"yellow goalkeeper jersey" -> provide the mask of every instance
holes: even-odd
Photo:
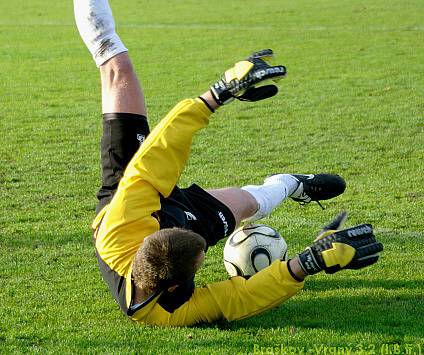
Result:
[[[159,290],[143,303],[137,305],[133,304],[134,284],[132,278],[132,263],[135,255],[144,238],[160,229],[160,224],[155,215],[161,208],[161,199],[170,195],[174,189],[187,161],[193,136],[199,130],[207,126],[211,112],[200,99],[187,99],[177,104],[149,135],[128,165],[112,200],[96,217],[93,223],[96,251],[103,277],[108,284],[113,295],[123,312],[135,321],[146,324],[184,326],[204,322],[212,322],[220,319],[235,320],[245,318],[275,307],[301,290],[304,283],[296,281],[289,273],[286,262],[277,261],[247,280],[241,277],[237,277],[193,289],[188,284],[186,297],[181,298],[169,306],[170,293],[164,298],[163,291]]]

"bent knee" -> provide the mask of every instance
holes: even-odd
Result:
[[[109,86],[120,85],[123,83],[127,83],[129,80],[136,79],[136,74],[130,59],[126,51],[117,55],[106,62],[100,67],[102,80],[104,84],[108,84]]]

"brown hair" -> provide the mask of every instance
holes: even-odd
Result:
[[[168,228],[157,231],[146,238],[136,253],[133,265],[132,272],[136,286],[141,287],[148,293],[152,293],[160,287],[170,287],[186,281],[193,277],[199,266],[198,262],[201,251],[206,249],[206,242],[200,235],[192,231],[179,228]]]

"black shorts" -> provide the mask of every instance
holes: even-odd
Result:
[[[176,186],[168,198],[161,197],[161,210],[157,211],[155,215],[159,220],[161,228],[178,227],[192,230],[202,236],[206,241],[208,246],[216,245],[217,241],[231,234],[235,227],[235,219],[229,208],[197,185],[194,184],[184,190]],[[140,115],[123,113],[103,114],[103,134],[101,142],[102,185],[97,195],[99,202],[95,211],[99,212],[104,206],[110,202],[118,186],[127,165],[149,133],[149,128],[146,117]]]
[[[201,235],[206,241],[208,246],[213,246],[221,239],[226,237],[233,232],[235,225],[235,219],[228,207],[194,183],[190,187],[183,189],[176,187],[168,198],[161,198],[161,210],[157,213],[161,228],[179,227],[191,230]]]

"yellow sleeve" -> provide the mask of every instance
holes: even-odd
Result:
[[[130,162],[122,179],[121,184],[125,185],[129,183],[133,180],[138,180],[142,178],[164,197],[168,197],[177,183],[188,159],[193,136],[199,130],[207,126],[211,112],[200,99],[188,99],[182,101],[173,108],[168,114],[154,129]]]
[[[186,99],[176,105],[154,129],[129,163],[115,195],[102,218],[97,218],[101,224],[96,235],[96,247],[101,257],[112,269],[123,276],[130,266],[133,258],[144,238],[159,229],[159,222],[151,215],[160,209],[160,195],[167,197],[172,191],[176,184],[187,161],[189,155],[192,139],[195,133],[208,124],[211,112],[200,99]]]
[[[304,282],[299,282],[293,279],[287,268],[287,262],[276,261],[272,264],[247,280],[241,277],[234,277],[228,280],[208,285],[202,288],[196,288],[190,300],[172,313],[165,311],[159,304],[155,303],[135,314],[132,319],[145,324],[185,326],[203,322],[211,322],[221,319],[225,319],[231,321],[246,318],[263,312],[279,305],[294,295],[303,288]]]

